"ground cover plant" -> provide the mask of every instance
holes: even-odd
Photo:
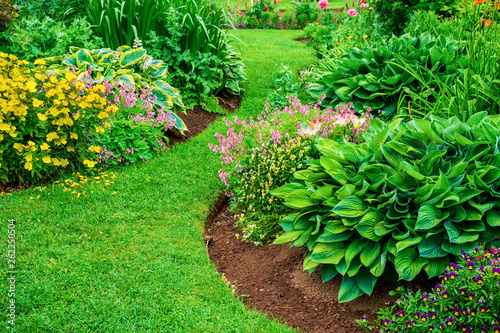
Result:
[[[107,176],[98,174],[99,180],[86,176],[64,179],[46,187],[0,195],[0,220],[16,219],[17,288],[16,297],[16,325],[19,331],[39,331],[62,332],[79,330],[90,331],[159,331],[278,332],[293,332],[291,328],[270,320],[259,312],[245,308],[240,300],[235,299],[208,257],[203,232],[204,221],[223,189],[217,174],[220,164],[219,158],[208,149],[207,144],[214,141],[214,134],[226,129],[222,118],[198,136],[185,143],[177,145],[146,163],[114,168]],[[277,70],[281,61],[295,72],[314,61],[309,49],[292,40],[300,35],[298,31],[238,31],[234,33],[246,44],[234,43],[242,50],[249,80],[242,106],[235,114],[242,118],[254,114],[256,105],[264,105],[272,80],[270,74]],[[0,234],[1,243],[6,247],[7,229],[2,227]],[[4,297],[0,302],[5,319],[8,298]],[[0,289],[8,290],[7,279],[0,279]],[[6,331],[7,321],[3,320],[0,325]]]
[[[421,332],[425,331],[448,332],[500,332],[499,304],[500,280],[499,250],[494,247],[486,249],[481,245],[470,252],[462,252],[457,263],[452,262],[441,276],[441,280],[430,293],[425,293],[420,290],[407,290],[402,288],[393,293],[401,297],[392,304],[382,309],[378,314],[376,325],[369,324],[366,317],[358,321],[365,328],[381,328],[382,332],[396,331]]]
[[[295,173],[293,182],[270,193],[284,199],[285,205],[297,211],[283,219],[281,224],[286,232],[275,240],[276,244],[289,243],[293,246],[307,245],[304,269],[312,271],[322,264],[323,279],[327,281],[338,274],[344,275],[339,294],[339,302],[349,301],[363,294],[371,294],[379,277],[411,281],[424,270],[430,278],[441,274],[452,259],[463,251],[471,251],[480,243],[498,246],[499,224],[496,201],[500,176],[497,143],[500,133],[496,120],[488,118],[486,112],[476,113],[465,124],[455,117],[448,119],[417,120],[407,123],[396,122],[364,135],[366,142],[361,144],[341,143],[325,139],[319,141],[318,147],[321,157],[308,163],[308,169]]]

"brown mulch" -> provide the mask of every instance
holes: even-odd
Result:
[[[206,111],[199,107],[196,107],[192,110],[187,110],[185,115],[179,112],[178,115],[189,129],[182,135],[176,130],[168,131],[167,136],[169,139],[169,146],[187,141],[191,138],[197,135],[203,131],[221,115],[219,114]],[[228,98],[224,97],[216,97],[219,103],[219,106],[229,112],[232,112],[241,106],[242,96],[232,96]]]
[[[304,249],[291,248],[287,245],[271,245],[257,246],[236,239],[235,234],[240,232],[234,226],[234,213],[230,212],[228,200],[221,196],[207,220],[205,227],[206,233],[205,238],[211,260],[215,262],[218,269],[236,289],[236,293],[241,296],[245,305],[263,312],[270,318],[276,318],[293,328],[308,332],[364,332],[355,321],[366,315],[373,321],[376,317],[372,314],[382,306],[385,300],[395,300],[388,292],[398,286],[384,280],[379,280],[372,296],[365,295],[347,303],[338,303],[337,297],[342,278],[340,275],[323,284],[319,268],[309,276],[303,268]],[[403,283],[407,287],[417,289],[430,289],[435,281],[429,281],[420,276],[411,283]]]

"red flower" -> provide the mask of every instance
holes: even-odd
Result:
[[[269,9],[269,5],[265,7],[264,6],[263,11],[267,11]]]

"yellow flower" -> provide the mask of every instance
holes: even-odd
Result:
[[[43,121],[47,120],[47,118],[45,114],[39,113],[37,115],[41,122],[42,121]]]
[[[46,143],[45,142],[40,146],[41,150],[47,150],[51,147]]]
[[[20,153],[25,147],[24,145],[19,143],[15,143],[13,146],[13,148],[17,149]]]
[[[48,164],[51,163],[51,157],[49,156],[44,156],[42,159],[44,163]]]
[[[29,162],[25,164],[24,167],[26,169],[30,171],[32,170],[32,164],[33,163]]]
[[[93,168],[97,162],[88,160],[87,159],[83,161],[83,164],[89,166],[87,167]]]
[[[62,159],[60,162],[60,165],[64,167],[68,165],[69,163],[70,162],[66,159]]]
[[[33,159],[33,158],[32,154],[28,154],[25,158],[27,162],[31,162]]]
[[[96,126],[95,128],[97,133],[101,132],[104,133],[105,132],[103,128],[99,126]]]
[[[4,138],[4,135],[2,134],[0,134],[0,140],[1,142]]]
[[[110,115],[106,112],[102,111],[98,114],[98,118],[101,119],[108,118],[109,116]]]
[[[37,85],[35,81],[28,81],[30,82],[26,83],[26,88],[28,88],[28,91],[34,93],[32,92],[36,92],[36,87]]]
[[[42,81],[43,81],[48,78],[44,75],[37,73],[36,72],[35,77],[36,79]]]
[[[89,147],[89,151],[98,153],[100,152],[100,148],[99,146],[95,146],[93,145]]]
[[[38,60],[35,60],[34,64],[37,65],[44,65],[46,64],[45,60],[41,59],[36,59]]]
[[[75,88],[78,90],[80,90],[84,88],[85,86],[85,84],[79,81],[75,83]]]
[[[44,103],[43,101],[39,100],[36,98],[34,98],[33,101],[33,106],[36,107],[43,107]]]
[[[118,107],[114,105],[111,105],[106,108],[106,112],[111,113],[113,113],[118,110]]]
[[[52,133],[47,134],[46,138],[49,143],[51,141],[59,138],[58,134],[54,132],[50,132]]]
[[[70,138],[73,139],[77,140],[78,139],[78,135],[76,133],[70,132]]]
[[[352,39],[352,36],[349,36],[348,39]]]
[[[67,150],[69,152],[73,152],[76,150],[72,147],[69,147],[68,145]]]
[[[368,38],[368,35],[363,35],[364,40],[365,39]]]

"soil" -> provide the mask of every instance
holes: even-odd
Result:
[[[291,248],[287,245],[270,245],[258,246],[236,239],[235,234],[239,232],[234,226],[234,214],[229,211],[229,203],[225,197],[221,197],[210,214],[205,225],[207,246],[211,260],[215,262],[220,273],[223,274],[246,305],[264,313],[270,318],[278,319],[293,328],[308,332],[364,332],[355,321],[363,316],[368,316],[371,321],[375,320],[374,312],[379,310],[386,300],[395,301],[394,297],[389,296],[389,291],[396,289],[396,285],[381,279],[371,296],[365,295],[347,303],[338,303],[337,297],[342,278],[340,275],[323,284],[319,268],[309,276],[303,269],[304,248]],[[424,277],[418,277],[412,283],[403,283],[407,288],[422,289],[431,289],[435,281],[424,280]]]
[[[219,114],[206,111],[199,107],[195,107],[194,109],[186,111],[186,115],[179,112],[178,115],[184,122],[188,129],[183,135],[176,130],[168,131],[167,136],[169,139],[169,146],[187,141],[191,138],[197,135],[203,131],[221,115]],[[229,112],[231,112],[240,107],[242,98],[239,96],[232,96],[228,98],[224,97],[216,97],[219,103],[219,106]]]

